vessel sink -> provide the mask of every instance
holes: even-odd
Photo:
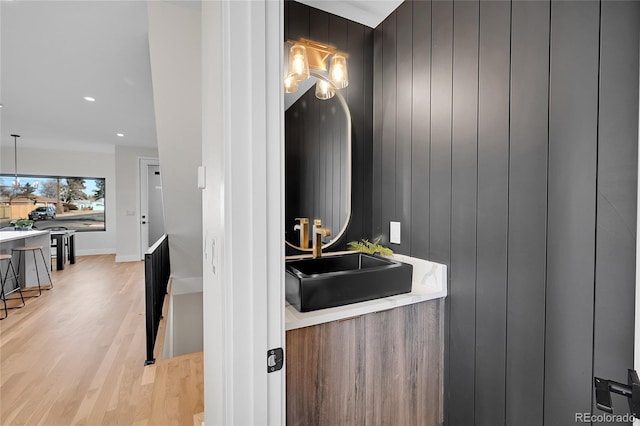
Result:
[[[382,257],[359,253],[329,256],[314,259],[286,260],[285,284],[287,301],[299,311],[304,312],[350,304],[410,292],[412,285],[412,265]]]

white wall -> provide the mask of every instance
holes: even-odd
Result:
[[[116,218],[116,262],[140,260],[140,222],[139,189],[139,157],[145,157],[158,158],[158,149],[116,146],[115,151],[115,162],[117,207]]]
[[[0,110],[0,135],[5,134],[3,133],[2,120],[2,114],[3,116],[1,109]],[[2,56],[0,53],[0,81],[2,81],[1,78],[1,71],[2,67],[1,64],[2,60]],[[2,102],[2,89],[1,91],[2,84],[0,84],[0,102]],[[1,21],[2,2],[0,2],[0,23]],[[1,42],[1,36],[0,39],[0,46],[2,45]],[[1,35],[1,30],[0,33]],[[1,153],[0,156],[1,158]]]
[[[165,228],[169,238],[172,276],[182,278],[202,276],[202,210],[201,193],[197,186],[197,167],[201,164],[202,144],[201,112],[200,11],[167,2],[148,2],[150,56],[159,154],[165,211]]]
[[[116,186],[115,163],[115,151],[112,145],[93,146],[94,151],[88,152],[27,148],[22,148],[18,144],[18,173],[49,176],[106,177],[105,200],[105,210],[106,231],[80,232],[76,234],[76,251],[78,255],[116,253]],[[5,173],[14,173],[14,147],[1,147],[0,152],[0,172]]]
[[[225,347],[219,343],[225,342],[225,326],[224,319],[227,314],[223,285],[225,240],[224,225],[224,202],[225,170],[223,141],[222,78],[222,2],[202,2],[202,96],[203,100],[202,113],[203,142],[202,147],[202,162],[206,167],[206,188],[203,192],[202,202],[203,212],[203,240],[204,250],[203,269],[204,339],[204,391],[205,425],[223,425],[228,417],[226,413],[225,388],[229,379],[225,369],[216,367],[225,364]]]

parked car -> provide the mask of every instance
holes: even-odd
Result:
[[[29,213],[29,219],[33,220],[44,219],[55,219],[56,215],[55,207],[39,207]]]

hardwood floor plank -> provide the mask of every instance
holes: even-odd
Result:
[[[10,311],[8,318],[0,322],[0,424],[93,425],[145,425],[190,424],[204,412],[202,352],[159,361],[154,365],[145,367],[144,262],[116,263],[113,255],[78,257],[76,265],[68,265],[64,270],[51,272],[55,287],[38,298],[28,300],[25,308]]]

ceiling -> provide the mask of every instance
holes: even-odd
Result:
[[[403,0],[344,0],[340,1],[330,0],[296,0],[299,2],[307,5],[348,19],[363,24],[374,29],[399,6]]]
[[[16,0],[0,2],[0,73],[0,133],[2,145],[13,145],[12,133],[21,134],[20,145],[27,147],[108,151],[117,145],[157,147],[149,52],[146,2],[137,0],[113,1]],[[300,0],[305,4],[376,28],[402,1],[367,0],[331,1]],[[194,8],[199,8],[200,1],[175,1],[171,2]],[[95,102],[84,101],[85,96],[95,97]]]
[[[117,145],[156,147],[156,140],[148,40],[147,11],[145,1],[1,1],[1,20],[1,129],[2,144],[13,144],[12,133],[21,134],[20,145],[24,146],[98,150]],[[85,96],[96,98],[95,102],[84,101]],[[123,133],[125,137],[118,137],[116,133]]]

